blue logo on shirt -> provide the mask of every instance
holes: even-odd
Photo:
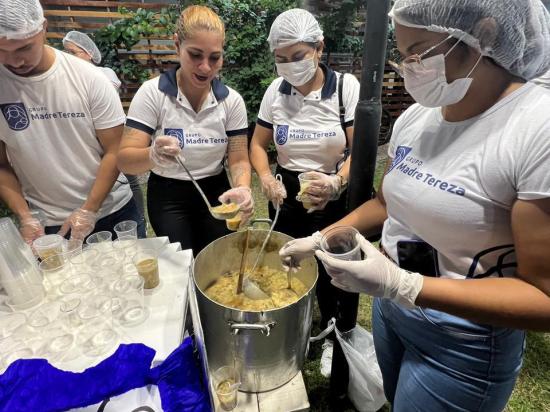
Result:
[[[510,277],[515,273],[517,266],[515,248],[513,244],[497,246],[482,251],[475,255],[466,277],[469,278],[479,279],[493,276],[504,277]],[[494,263],[494,266],[489,267],[485,267],[485,272],[482,272],[483,264],[479,264],[482,259],[486,262]]]
[[[277,146],[278,145],[283,145],[287,142],[288,138],[289,130],[289,126],[287,125],[278,125],[276,131],[276,135],[275,137]]]
[[[7,104],[0,104],[0,109],[10,129],[17,131],[21,131],[27,128],[30,123],[28,114],[26,109],[23,103],[9,103]]]
[[[184,148],[184,133],[183,129],[173,128],[165,128],[164,131],[164,135],[175,137],[177,138],[179,142],[180,148]]]
[[[388,173],[390,172],[401,163],[405,160],[406,156],[412,151],[412,147],[402,146],[398,146],[397,151],[396,149],[396,154],[387,172]]]

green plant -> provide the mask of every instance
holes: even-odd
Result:
[[[283,11],[296,6],[296,0],[201,0],[197,1],[184,1],[183,6],[193,3],[209,6],[219,14],[226,26],[226,41],[224,51],[224,66],[221,74],[225,83],[237,90],[243,97],[247,106],[249,121],[255,121],[264,92],[275,77],[274,63],[273,56],[268,47],[267,38],[271,24],[277,15]]]
[[[324,35],[325,50],[328,58],[333,52],[347,53],[351,53],[355,56],[361,56],[363,44],[363,39],[359,34],[355,24],[353,24],[358,22],[358,12],[364,1],[360,0],[343,0],[333,5],[330,10],[321,14],[319,18],[319,21],[323,29]]]
[[[131,50],[140,40],[145,39],[163,37],[172,35],[178,15],[176,8],[163,8],[160,13],[139,8],[135,11],[130,11],[125,8],[119,8],[119,12],[125,15],[125,18],[119,20],[96,31],[93,38],[103,57],[102,64],[111,68],[126,82],[142,82],[148,79],[150,74],[148,69],[136,60],[128,59],[121,59],[118,53],[119,49]]]

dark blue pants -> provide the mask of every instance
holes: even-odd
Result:
[[[113,228],[118,223],[125,220],[135,220],[138,224],[137,228],[138,238],[145,238],[146,236],[145,222],[140,218],[140,214],[133,197],[127,204],[117,211],[97,221],[92,234],[101,231],[110,231],[113,235],[113,239],[116,239],[116,235]],[[45,228],[45,234],[55,234],[60,230],[61,226],[49,226]],[[70,237],[70,232],[66,235]]]

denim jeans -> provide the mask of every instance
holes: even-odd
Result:
[[[140,218],[140,214],[133,197],[127,204],[117,211],[98,220],[91,234],[101,231],[110,231],[113,235],[113,239],[116,239],[116,234],[113,228],[118,223],[125,220],[135,220],[138,224],[137,228],[138,238],[145,238],[146,236],[145,222]],[[45,228],[45,234],[56,234],[62,226],[49,226]],[[70,231],[67,235],[67,238],[70,234]]]
[[[445,313],[430,309],[405,310],[387,299],[376,299],[373,308],[373,334],[377,357],[382,372],[385,393],[395,412],[408,411],[436,412],[443,411],[470,411],[496,412],[504,409],[511,394],[521,367],[525,338],[523,331],[477,324]]]

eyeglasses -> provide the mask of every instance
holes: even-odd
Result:
[[[403,77],[406,70],[406,66],[415,63],[421,63],[423,58],[429,54],[435,49],[446,42],[454,36],[449,35],[448,37],[423,52],[419,54],[413,54],[407,57],[396,62],[396,61],[389,60],[388,63],[392,68],[399,76]],[[458,38],[456,42],[445,55],[446,56],[453,50],[460,41]]]

